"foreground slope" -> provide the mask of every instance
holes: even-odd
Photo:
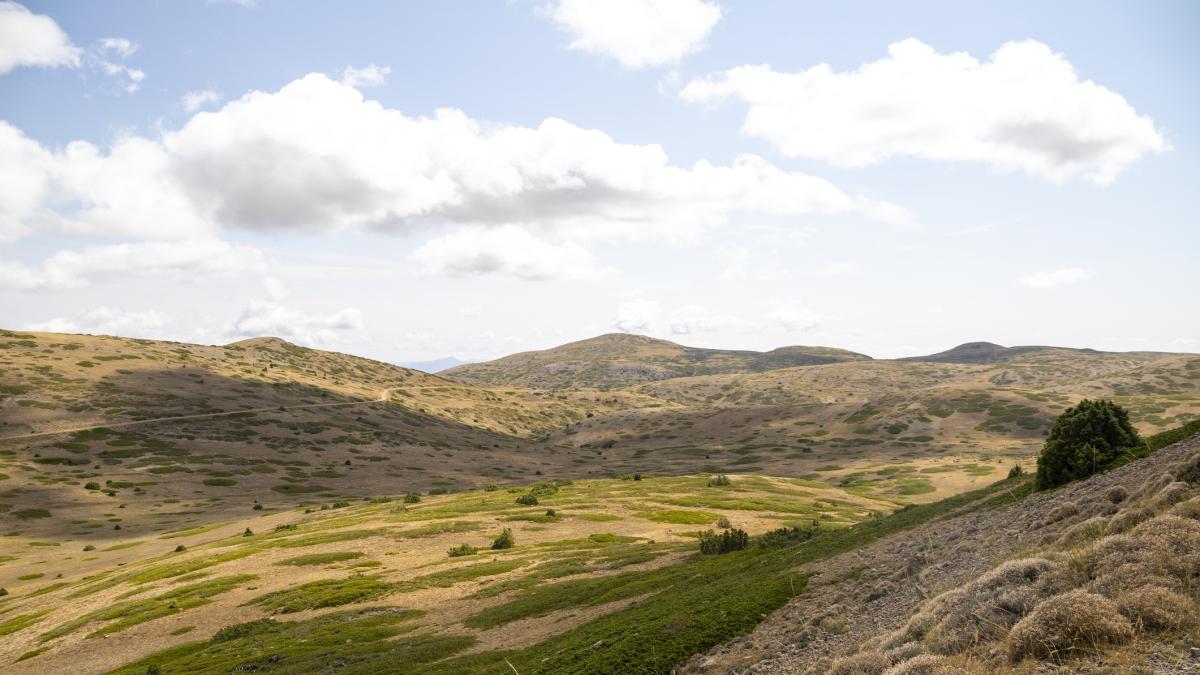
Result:
[[[440,372],[443,376],[472,384],[557,389],[586,387],[591,388],[609,388],[679,377],[708,374],[757,372],[799,366],[867,360],[871,357],[844,350],[824,347],[789,346],[765,352],[694,348],[659,339],[622,333],[604,335],[545,350],[519,353],[484,363],[462,365]]]
[[[1194,588],[1200,577],[1200,436],[1194,436],[1123,467],[1050,492],[1037,493],[999,509],[976,509],[957,517],[932,522],[796,571],[812,574],[808,593],[773,613],[750,634],[691,659],[682,672],[828,673],[935,673],[1043,672],[1067,665],[1067,672],[1196,672],[1196,660],[1190,653],[1200,611]]]

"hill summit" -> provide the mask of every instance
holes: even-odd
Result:
[[[845,350],[818,346],[788,346],[766,352],[689,347],[665,340],[632,334],[612,333],[543,350],[518,353],[488,362],[460,366],[441,372],[442,376],[472,384],[494,386],[514,386],[557,389],[581,387],[610,388],[687,376],[750,373],[800,366],[819,365],[847,361],[871,360],[868,356]]]

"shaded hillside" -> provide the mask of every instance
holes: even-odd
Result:
[[[593,388],[611,388],[681,377],[728,373],[747,373],[802,366],[866,360],[871,357],[844,350],[824,347],[789,346],[766,352],[693,348],[663,340],[630,334],[608,334],[546,350],[519,353],[488,362],[460,366],[441,372],[442,376],[477,385],[510,386],[551,389],[586,387]]]

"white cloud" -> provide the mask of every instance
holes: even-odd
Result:
[[[340,80],[342,84],[359,89],[383,85],[391,71],[391,67],[385,66],[380,67],[372,63],[363,68],[346,67]]]
[[[420,266],[422,274],[433,276],[463,277],[489,275],[509,276],[526,280],[587,280],[600,278],[609,273],[584,248],[572,242],[558,244],[539,239],[523,228],[511,224],[497,227],[465,228],[427,242],[416,250],[410,258]]]
[[[844,261],[831,261],[820,268],[819,275],[827,277],[838,277],[851,275],[855,273],[860,269],[858,265],[852,262]]]
[[[311,314],[268,301],[253,301],[242,311],[229,330],[231,336],[239,338],[267,336],[274,336],[312,345],[327,344],[336,340],[338,332],[359,331],[365,327],[361,312],[354,308],[345,308],[331,314]]]
[[[156,238],[194,237],[225,228],[327,231],[344,229],[393,230],[415,226],[516,225],[573,239],[607,237],[678,238],[727,223],[736,214],[794,217],[809,214],[856,214],[891,222],[912,219],[905,209],[847,193],[823,179],[778,168],[760,157],[745,154],[726,167],[701,161],[687,168],[671,164],[661,146],[620,144],[603,133],[550,117],[535,128],[483,124],[454,109],[439,110],[433,118],[413,118],[364,98],[358,90],[313,73],[272,93],[254,91],[214,112],[195,115],[182,128],[155,139],[124,135],[106,150],[79,140],[56,152],[46,150],[0,121],[0,144],[19,146],[20,153],[0,153],[0,176],[21,173],[32,194],[0,187],[1,231],[13,235],[38,226],[79,234]]]
[[[572,36],[571,49],[614,58],[626,68],[637,69],[678,63],[682,58],[701,49],[723,14],[718,4],[702,0],[606,0],[599,2],[592,0],[558,0],[543,10],[553,23]]]
[[[613,327],[622,332],[640,334],[650,332],[661,312],[661,308],[657,302],[641,298],[635,298],[623,302],[618,308],[612,324]]]
[[[76,67],[80,64],[82,50],[72,44],[69,38],[53,19],[48,16],[33,13],[21,4],[7,1],[0,3],[0,74],[6,73],[16,67],[27,66],[56,67],[61,66]]]
[[[105,52],[110,53],[118,58],[125,59],[137,52],[138,46],[127,38],[101,38],[98,42],[100,49]]]
[[[65,250],[57,252],[36,265],[0,260],[0,290],[34,291],[79,288],[98,280],[149,275],[166,275],[174,278],[199,281],[216,276],[228,277],[249,274],[262,274],[265,269],[264,255],[252,247],[230,245],[218,240],[192,240],[179,242],[152,242],[96,246],[77,251]]]
[[[102,306],[67,318],[56,318],[43,322],[29,324],[25,325],[25,330],[64,333],[110,334],[131,337],[160,337],[167,322],[166,316],[154,311],[132,312]]]
[[[775,302],[773,308],[766,313],[766,319],[785,331],[790,332],[804,332],[814,330],[820,327],[823,317],[815,311],[792,302]]]
[[[197,90],[188,92],[181,98],[181,104],[185,111],[190,114],[195,112],[211,104],[220,103],[221,97],[219,93],[213,90]]]
[[[1037,289],[1053,287],[1081,282],[1094,277],[1094,272],[1083,268],[1073,267],[1044,272],[1032,273],[1019,279],[1019,283],[1025,287]]]
[[[887,57],[847,72],[836,72],[826,63],[796,73],[778,72],[767,65],[742,66],[690,82],[679,94],[690,102],[712,102],[735,97],[749,106],[741,132],[768,141],[785,156],[816,158],[842,166],[874,165],[896,155],[935,160],[981,162],[1002,170],[1019,170],[1057,182],[1077,176],[1102,184],[1110,183],[1125,167],[1146,154],[1170,149],[1150,118],[1140,114],[1120,95],[1089,80],[1081,80],[1071,63],[1042,43],[1030,40],[1006,43],[984,63],[965,53],[941,54],[914,38],[890,45]]]
[[[117,78],[123,81],[121,87],[127,93],[133,93],[139,90],[146,73],[141,70],[127,66],[124,62],[137,51],[138,46],[130,40],[123,38],[103,38],[97,41],[95,49],[89,54],[89,61],[99,70],[109,76]]]
[[[746,331],[754,331],[754,327],[746,321],[734,315],[714,312],[703,306],[691,304],[682,306],[675,310],[667,321],[669,331],[675,335],[687,335],[704,332],[718,332],[733,329],[740,329]]]

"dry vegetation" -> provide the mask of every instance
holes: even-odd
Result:
[[[1069,487],[1012,522],[987,520],[1027,479],[1004,479],[1013,463],[1030,464],[1053,417],[1083,396],[1116,398],[1144,433],[1174,426],[1200,413],[1200,358],[1185,355],[1100,353],[1042,348],[986,353],[987,363],[876,361],[837,349],[789,348],[766,353],[696,350],[645,338],[610,336],[452,371],[456,380],[262,337],[221,347],[103,337],[2,331],[0,337],[0,546],[0,659],[10,670],[102,672],[137,662],[126,671],[229,672],[233,668],[302,672],[336,667],[371,672],[397,660],[437,672],[509,672],[505,658],[524,672],[641,668],[665,672],[690,654],[750,630],[764,615],[801,593],[825,608],[789,637],[839,661],[808,662],[838,672],[934,672],[943,667],[1002,669],[1039,659],[1093,658],[1114,644],[1139,645],[1164,631],[1191,630],[1177,609],[1193,611],[1199,468],[1192,464],[1083,492]],[[815,525],[815,540],[781,550],[759,545],[725,556],[696,555],[697,530],[740,528],[755,536],[782,527]],[[889,636],[868,645],[854,620],[882,598]],[[954,583],[938,596],[936,545],[952,542]],[[904,539],[954,514],[983,520],[920,540]],[[767,657],[766,645],[713,656],[713,669]],[[515,534],[515,547],[490,548],[505,527]],[[985,531],[984,554],[958,550]],[[1092,616],[1107,617],[1074,627],[1057,618]],[[889,602],[912,592],[927,595],[906,605]],[[730,485],[708,484],[714,474],[729,474]],[[826,592],[853,587],[853,601]]]

